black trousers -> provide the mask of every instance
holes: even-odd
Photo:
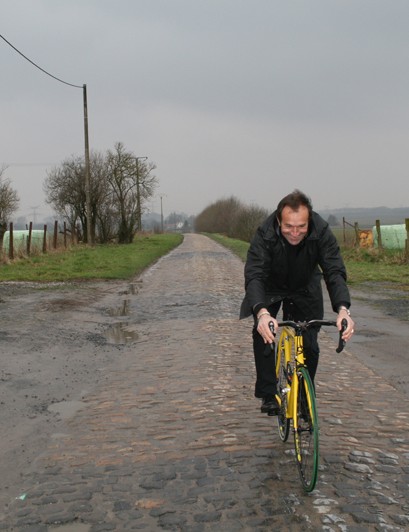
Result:
[[[256,373],[255,396],[259,398],[277,394],[277,384],[275,370],[275,352],[274,345],[265,344],[263,339],[257,331],[257,324],[255,319],[253,330],[253,348],[255,360]],[[319,358],[319,353],[318,336],[319,328],[311,328],[303,333],[303,343],[307,367],[313,383],[317,369]],[[283,319],[290,319],[296,321],[302,321],[306,319],[292,302],[285,300],[283,306]],[[267,308],[272,316],[276,317],[281,306],[281,302],[277,302]]]

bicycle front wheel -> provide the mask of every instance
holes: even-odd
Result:
[[[310,376],[306,367],[301,367],[297,373],[298,379],[297,407],[294,413],[294,439],[296,459],[301,480],[303,487],[306,492],[311,492],[314,488],[316,484],[318,472],[319,454],[319,431],[314,388]]]
[[[277,417],[278,430],[280,439],[284,442],[288,440],[290,425],[290,419],[286,416],[288,404],[288,395],[290,383],[289,382],[290,377],[288,373],[289,368],[286,368],[285,351],[280,341],[277,348],[276,357],[277,391],[281,399],[281,404],[279,413]]]

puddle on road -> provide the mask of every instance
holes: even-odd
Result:
[[[129,324],[119,322],[113,324],[105,331],[104,335],[109,343],[118,344],[126,344],[138,340],[139,336],[137,332],[133,330]],[[113,307],[107,310],[108,314],[113,317],[119,317],[130,316],[131,312],[131,298],[125,298],[118,307]],[[128,290],[122,294],[135,295],[139,292],[142,282],[138,280],[129,284],[129,290]]]
[[[109,309],[107,313],[111,316],[128,316],[130,312],[130,301],[129,299],[125,299],[119,307]]]
[[[119,322],[109,327],[104,333],[109,343],[119,344],[123,344],[130,343],[139,339],[139,335],[137,332],[132,330],[129,325]]]
[[[138,294],[139,290],[142,285],[142,281],[140,280],[130,283],[129,288],[131,294],[134,295]]]

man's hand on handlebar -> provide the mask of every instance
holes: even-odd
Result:
[[[337,322],[337,327],[339,331],[343,331],[341,337],[346,342],[351,339],[351,338],[354,333],[354,329],[355,325],[354,322],[346,310],[343,309],[339,311],[336,322]],[[346,328],[343,327],[343,320],[347,321],[346,322]]]
[[[278,331],[278,324],[276,319],[270,315],[267,309],[261,309],[257,315],[257,330],[263,339],[266,344],[272,344],[275,340],[275,334],[272,332],[270,324],[272,324],[273,331]]]

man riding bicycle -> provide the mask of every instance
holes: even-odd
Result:
[[[275,331],[278,327],[276,317],[281,305],[283,308],[283,319],[291,319],[295,321],[305,321],[323,318],[323,296],[321,284],[322,277],[324,278],[333,310],[338,314],[337,325],[340,331],[343,318],[347,319],[347,326],[342,335],[343,340],[348,341],[354,332],[354,323],[350,315],[349,308],[351,304],[349,292],[346,282],[346,272],[337,241],[327,222],[313,210],[310,199],[299,190],[295,190],[280,201],[276,209],[257,230],[249,248],[245,268],[245,296],[241,305],[240,319],[253,315],[254,319],[253,336],[253,346],[256,370],[255,396],[262,399],[261,411],[270,415],[277,414],[280,409],[276,398],[277,388],[275,369],[271,344],[275,340],[268,324],[273,323]],[[307,365],[312,381],[314,381],[319,359],[318,328],[311,328],[303,333],[304,347]]]

